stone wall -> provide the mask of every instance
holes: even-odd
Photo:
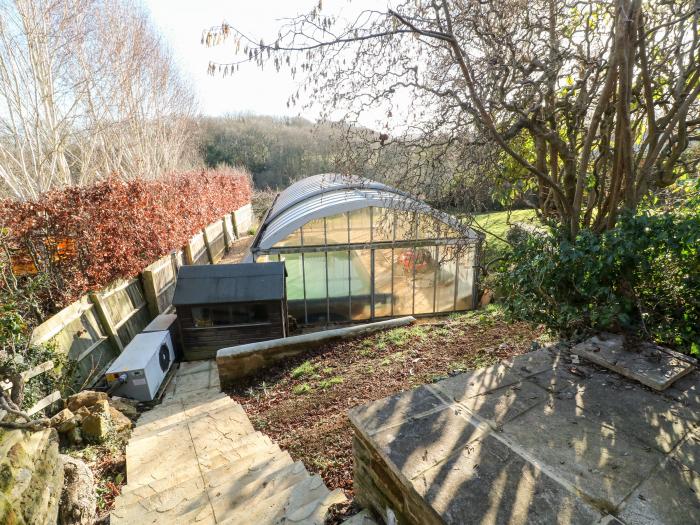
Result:
[[[59,457],[58,436],[54,429],[50,428],[33,433],[17,430],[0,431],[0,523],[8,523],[20,525],[52,525],[56,523],[63,482],[63,464]]]

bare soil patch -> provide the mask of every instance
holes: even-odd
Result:
[[[347,415],[350,408],[465,371],[486,366],[536,348],[546,337],[543,329],[523,323],[506,323],[498,310],[492,309],[444,318],[425,320],[411,327],[396,329],[366,337],[329,345],[283,362],[238,386],[229,392],[235,400],[241,403],[256,429],[267,434],[296,460],[302,460],[309,470],[320,474],[330,489],[342,488],[349,498],[353,497],[352,472],[352,434]]]

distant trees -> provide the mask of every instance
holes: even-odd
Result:
[[[405,185],[420,189],[452,184],[449,172],[478,176],[498,175],[512,188],[537,195],[535,203],[543,216],[556,220],[571,239],[583,228],[601,232],[614,226],[622,209],[634,210],[648,193],[667,186],[697,166],[684,163],[684,153],[692,142],[700,140],[700,3],[686,0],[401,0],[388,10],[367,10],[345,24],[324,13],[321,6],[284,24],[274,42],[257,41],[226,24],[205,35],[205,42],[218,42],[221,36],[235,39],[241,56],[228,64],[211,64],[210,71],[234,72],[244,60],[284,69],[306,77],[306,91],[292,97],[292,103],[302,98],[322,102],[329,116],[343,110],[350,125],[369,110],[386,112],[386,131],[370,137],[373,148],[348,148],[349,158],[355,153],[376,160],[391,143],[400,145],[401,161],[386,166],[404,173]]]
[[[194,96],[189,86],[179,75],[169,53],[155,32],[141,5],[133,0],[0,0],[0,197],[35,198],[44,191],[63,186],[88,183],[114,173],[126,178],[152,177],[189,163],[191,152],[192,117],[195,110]]]
[[[232,116],[228,117],[205,118],[200,121],[200,151],[205,163],[212,168],[224,163],[230,166],[243,166],[252,173],[255,186],[259,188],[283,188],[292,181],[303,176],[332,171],[335,167],[335,158],[338,153],[338,129],[330,125],[315,125],[308,121],[298,118],[279,118],[256,116]]]

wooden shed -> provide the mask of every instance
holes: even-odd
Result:
[[[286,271],[284,262],[259,263],[183,266],[178,273],[177,282],[172,303],[176,308],[179,332],[185,361],[214,358],[218,349],[242,344],[284,337],[288,336],[288,324],[286,292]]]

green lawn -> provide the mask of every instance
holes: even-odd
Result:
[[[487,262],[497,257],[501,250],[505,247],[505,243],[499,238],[505,238],[509,229],[510,225],[519,222],[529,222],[536,221],[536,214],[534,210],[514,210],[510,211],[503,211],[480,214],[475,215],[472,227],[486,234],[485,257],[485,261]]]

